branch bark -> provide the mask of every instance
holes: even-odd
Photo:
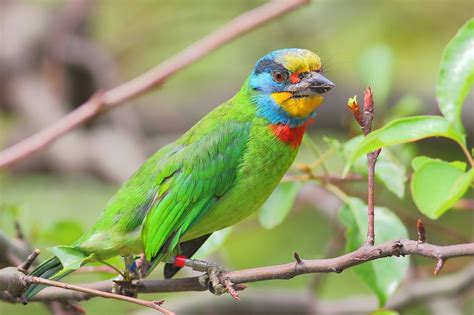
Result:
[[[290,279],[299,275],[313,273],[327,273],[334,272],[339,273],[346,269],[373,260],[392,256],[411,255],[422,256],[438,260],[464,256],[474,256],[474,243],[469,243],[445,246],[441,246],[425,243],[420,243],[415,240],[405,240],[401,239],[370,246],[365,245],[353,252],[334,258],[314,260],[304,260],[278,265],[228,272],[221,275],[222,280],[229,279],[233,284],[238,284],[277,279]],[[204,291],[208,289],[205,276],[166,280],[144,280],[134,282],[138,292],[145,293],[192,291]],[[46,288],[32,299],[32,301],[85,300],[93,297],[95,295],[85,292],[70,291],[58,288]],[[27,281],[27,276],[15,269],[5,268],[0,270],[0,291],[20,292]],[[102,281],[79,286],[82,287],[112,293],[113,281]]]
[[[155,87],[162,85],[169,77],[220,47],[238,37],[269,21],[309,2],[308,0],[278,1],[275,0],[247,12],[237,17],[221,28],[189,46],[181,52],[139,76],[108,91],[97,93],[75,110],[53,124],[7,149],[0,152],[0,169],[10,166],[43,149],[67,133],[104,112],[112,109],[123,103],[144,93]]]
[[[313,314],[336,315],[359,315],[372,313],[378,306],[376,298],[365,296],[354,296],[335,300],[315,299],[313,295],[308,295],[306,291],[294,289],[288,290],[274,290],[267,288],[263,289],[253,288],[252,293],[245,296],[245,303],[234,303],[229,299],[216,299],[211,296],[198,295],[194,298],[187,296],[178,299],[172,302],[174,310],[178,313],[195,313],[204,314],[212,312],[220,314],[242,313],[247,314],[264,313],[273,314],[277,313],[288,314]],[[447,275],[434,278],[420,279],[402,287],[395,295],[388,300],[386,308],[395,310],[401,313],[412,304],[444,298],[467,296],[470,289],[474,287],[474,265],[470,264],[461,270]],[[456,302],[459,306],[459,298]]]

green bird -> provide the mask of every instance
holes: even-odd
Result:
[[[145,276],[161,261],[168,262],[165,266],[165,278],[171,278],[179,269],[169,258],[180,253],[190,258],[213,232],[235,224],[259,209],[275,188],[294,160],[307,125],[314,119],[316,110],[323,102],[322,94],[333,88],[334,84],[323,76],[320,58],[313,52],[303,49],[282,49],[267,54],[257,62],[252,72],[236,95],[212,111],[176,141],[163,147],[151,156],[121,187],[107,204],[101,216],[88,232],[70,246],[58,246],[52,249],[54,256],[44,262],[32,271],[31,275],[57,280],[65,276],[87,262],[104,260],[119,255],[126,257],[143,253],[150,267]],[[44,286],[31,285],[23,295],[28,300],[40,291]]]

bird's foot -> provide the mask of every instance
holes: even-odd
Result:
[[[242,285],[236,287],[229,278],[224,275],[229,271],[227,269],[215,263],[201,260],[193,259],[188,259],[183,256],[176,256],[175,261],[175,265],[179,267],[186,266],[191,268],[196,271],[205,272],[202,279],[202,283],[207,286],[208,290],[212,293],[216,295],[220,295],[228,293],[236,300],[240,300],[237,290],[241,290],[246,287]]]
[[[136,297],[138,292],[137,286],[133,282],[133,280],[137,280],[141,278],[140,277],[137,266],[136,262],[133,256],[124,256],[125,270],[123,274],[113,280],[114,284],[112,290],[113,293],[119,294],[127,296]]]
[[[123,276],[118,276],[117,278],[113,280],[112,293],[118,294],[131,297],[137,297],[138,293],[138,287],[134,282],[133,284],[132,280],[126,279],[125,280]]]

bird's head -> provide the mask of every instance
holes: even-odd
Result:
[[[323,103],[323,94],[331,89],[336,85],[322,75],[322,67],[320,57],[309,50],[292,48],[274,51],[266,55],[257,62],[249,78],[248,82],[252,99],[257,107],[257,115],[266,118],[271,124],[282,124],[296,126],[303,124],[314,115],[315,110]]]

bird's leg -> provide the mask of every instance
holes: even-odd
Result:
[[[113,281],[114,283],[113,292],[118,294],[135,297],[137,296],[137,287],[133,284],[133,280],[139,279],[139,274],[137,269],[137,265],[133,256],[129,255],[127,256],[123,256],[125,266],[125,270],[123,274],[118,277]]]
[[[206,276],[205,282],[210,292],[216,295],[221,295],[225,293],[229,293],[233,298],[239,300],[239,296],[234,287],[234,285],[229,278],[222,278],[222,275],[229,271],[227,269],[215,263],[202,260],[194,259],[187,259],[185,256],[179,255],[175,257],[174,264],[178,267],[182,267],[186,266],[191,268],[196,271],[205,272]]]
[[[128,255],[123,257],[125,266],[124,278],[126,278],[123,280],[131,282],[133,280],[139,279],[139,272],[138,274],[137,265],[134,256]]]

